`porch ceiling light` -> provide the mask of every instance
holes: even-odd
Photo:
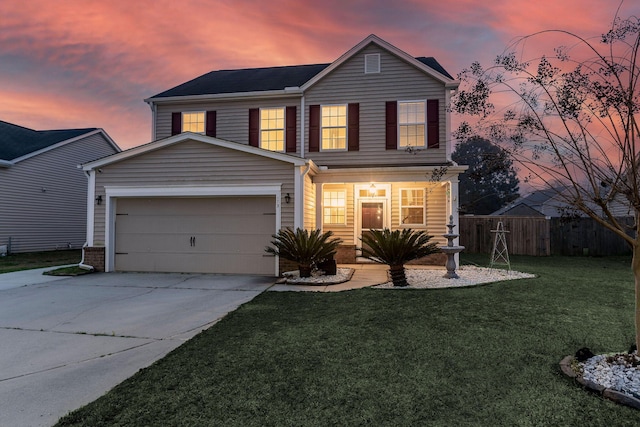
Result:
[[[375,196],[376,193],[376,189],[375,184],[372,183],[369,190],[369,193],[371,197]]]

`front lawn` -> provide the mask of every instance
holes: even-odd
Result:
[[[76,264],[81,261],[82,251],[78,250],[62,250],[41,252],[23,253],[12,254],[0,257],[0,273],[4,273],[22,270],[32,269],[71,264]]]
[[[591,258],[547,258],[513,257],[512,268],[533,273],[540,277],[475,287],[434,290],[387,290],[367,289],[338,293],[266,292],[93,403],[61,419],[58,425],[106,426],[159,425],[208,426],[324,426],[329,425],[420,426],[638,426],[639,411],[604,400],[580,388],[560,373],[558,362],[581,347],[588,346],[596,353],[627,350],[633,340],[633,284],[629,257]],[[482,263],[480,257],[467,258]]]

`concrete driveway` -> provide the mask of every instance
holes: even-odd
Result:
[[[244,303],[249,301],[272,285],[275,279],[269,277],[190,274],[101,273],[55,280],[32,273],[0,275],[0,426],[50,426],[68,412],[94,400],[122,381],[160,358]]]

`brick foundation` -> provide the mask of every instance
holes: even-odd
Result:
[[[338,264],[356,264],[356,245],[339,245],[336,254],[334,258]]]
[[[408,262],[407,265],[425,265],[442,266],[446,265],[447,258],[446,254],[442,253],[437,253],[421,258]]]
[[[95,271],[101,272],[105,271],[105,247],[83,247],[84,260],[84,264],[89,265],[94,267]]]
[[[279,271],[281,275],[285,272],[298,270],[298,266],[295,262],[281,258],[279,258]]]

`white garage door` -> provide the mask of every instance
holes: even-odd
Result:
[[[223,273],[275,275],[275,258],[266,254],[263,249],[269,244],[276,229],[275,197],[223,197],[201,198],[119,198],[116,205],[115,244],[115,271]]]

